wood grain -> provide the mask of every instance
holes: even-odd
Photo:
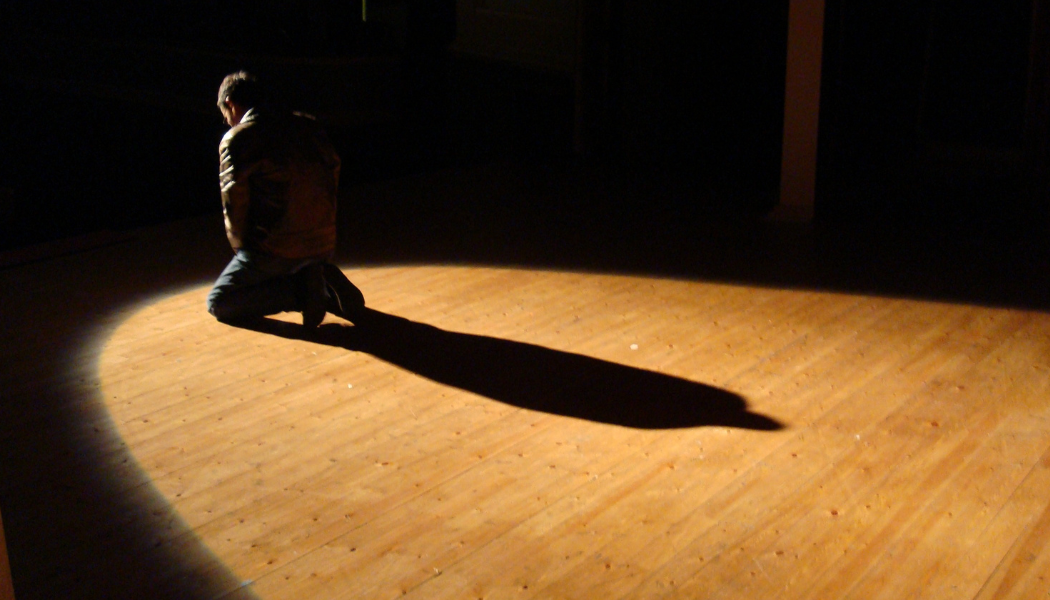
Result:
[[[369,343],[366,329],[329,317],[318,337],[297,339],[293,314],[269,333],[224,326],[200,310],[206,286],[157,301],[122,322],[98,357],[102,397],[128,449],[189,529],[172,531],[162,542],[177,547],[192,533],[260,597],[577,598],[1039,597],[1047,593],[1047,454],[1050,450],[1050,318],[1040,313],[920,301],[626,276],[486,268],[418,267],[347,269],[380,313],[408,320],[377,330],[396,339]],[[537,410],[509,386],[534,386],[556,396],[591,369],[552,371],[543,362],[575,356],[590,358],[614,375],[616,368],[723,390],[744,399],[748,411],[783,425],[778,431],[728,424],[646,429],[569,416],[558,407]],[[507,347],[527,350],[525,368],[566,378],[552,383],[499,372],[521,370],[519,354],[473,355]],[[641,390],[610,397],[641,412],[667,401]],[[473,367],[494,371],[465,377],[450,372]]]

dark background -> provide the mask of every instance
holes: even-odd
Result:
[[[218,210],[215,147],[224,130],[214,106],[215,89],[223,73],[246,66],[281,84],[290,102],[323,118],[345,160],[348,185],[497,161],[604,168],[612,176],[660,190],[636,199],[632,218],[679,213],[690,223],[711,214],[757,217],[776,206],[779,183],[788,0],[755,0],[657,4],[635,0],[582,0],[581,58],[576,75],[455,55],[448,50],[456,34],[455,2],[398,1],[400,21],[361,23],[359,3],[328,0],[206,3],[44,0],[18,0],[1,8],[5,42],[0,97],[6,116],[0,129],[1,250],[104,229],[124,229]],[[827,0],[817,223],[970,236],[974,230],[1041,236],[1050,221],[1045,172],[1045,51],[1033,37],[1033,0],[889,1]],[[444,211],[446,207],[414,206],[414,210]],[[594,215],[607,214],[597,199]]]
[[[828,5],[823,113],[821,125],[821,191],[818,211],[825,217],[842,220],[883,218],[895,223],[918,220],[929,224],[992,221],[1012,227],[1031,219],[1045,224],[1048,205],[1044,190],[1028,189],[1031,165],[1025,155],[1026,135],[1036,135],[1026,128],[1026,105],[1031,64],[1033,3],[1027,0],[984,1],[980,0],[864,3],[833,0]],[[1045,81],[1046,72],[1032,74]]]

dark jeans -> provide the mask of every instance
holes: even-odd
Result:
[[[302,311],[300,285],[296,274],[305,267],[325,262],[329,257],[314,257],[303,259],[288,259],[239,249],[234,257],[219,276],[207,298],[207,311],[220,320],[230,320],[265,316],[287,311]]]

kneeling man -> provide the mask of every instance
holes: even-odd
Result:
[[[361,293],[330,260],[336,246],[336,209],[341,160],[320,125],[308,115],[273,110],[268,106],[263,88],[255,77],[243,71],[226,76],[219,89],[218,106],[230,128],[220,142],[220,184],[227,236],[235,254],[214,285],[207,299],[207,310],[221,321],[239,321],[287,311],[301,312],[304,328],[316,328],[327,311],[352,321],[365,304]]]

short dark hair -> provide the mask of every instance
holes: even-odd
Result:
[[[265,90],[259,82],[257,77],[245,71],[240,71],[226,76],[220,85],[218,97],[218,104],[221,108],[227,98],[233,102],[249,108],[254,107],[262,103],[265,98]]]

